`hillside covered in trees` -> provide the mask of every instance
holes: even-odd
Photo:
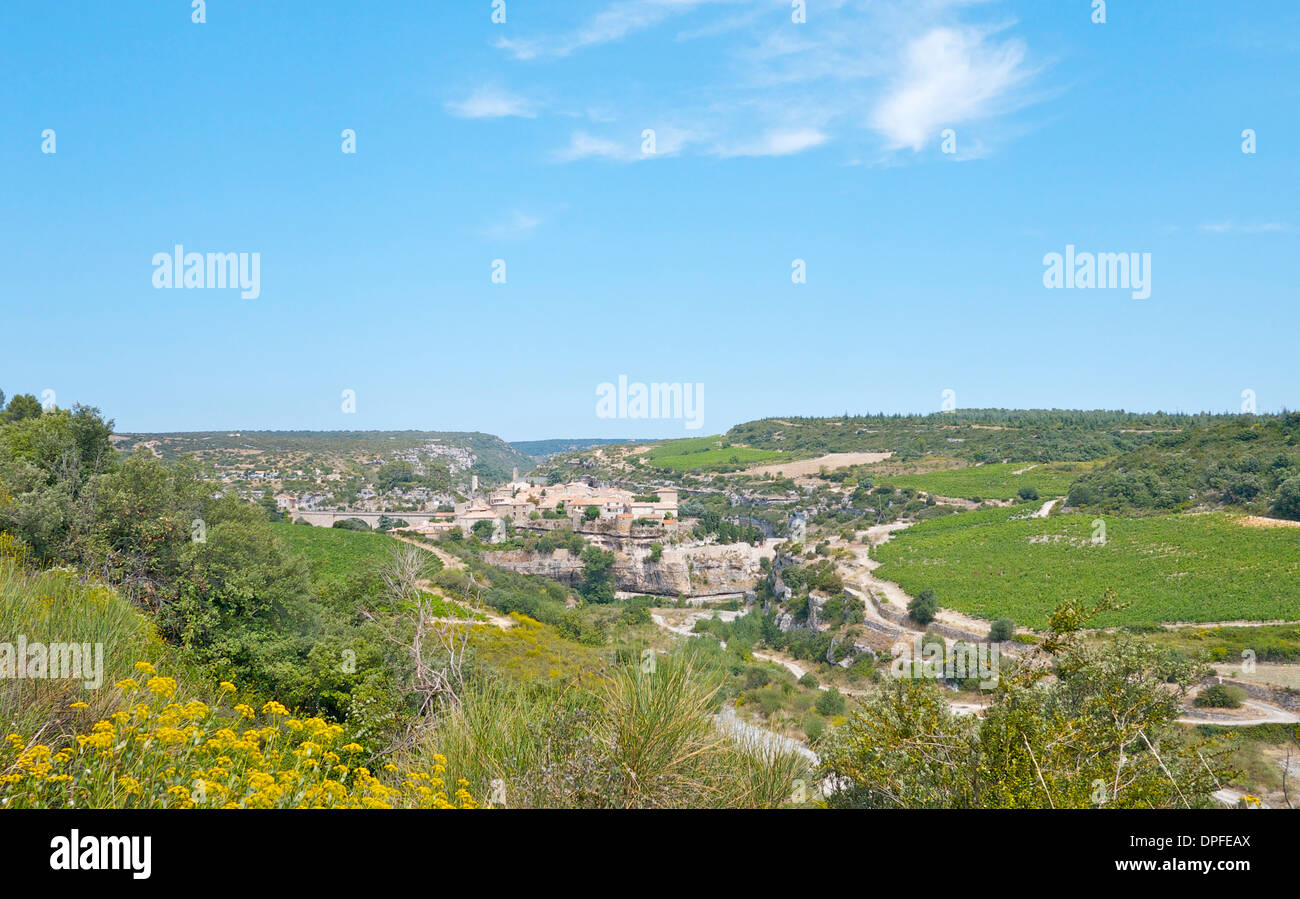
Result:
[[[1134,413],[1112,410],[1059,410],[960,409],[926,415],[882,415],[769,418],[737,425],[726,433],[730,441],[758,448],[808,454],[839,452],[893,452],[896,459],[905,460],[928,455],[945,455],[974,462],[997,461],[1043,462],[1088,460],[1114,456],[1154,441],[1158,436],[1229,419],[1236,416],[1163,413]]]
[[[1300,413],[1287,413],[1278,417],[1242,416],[1221,419],[1161,436],[1081,476],[1070,488],[1069,504],[1108,511],[1139,512],[1180,510],[1201,505],[1228,505],[1265,515],[1300,521]]]

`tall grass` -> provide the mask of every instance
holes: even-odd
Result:
[[[427,736],[417,755],[440,753],[446,757],[449,778],[467,780],[474,795],[487,797],[488,803],[513,807],[618,808],[695,807],[776,807],[788,802],[799,781],[812,782],[806,762],[798,756],[737,746],[719,731],[715,717],[719,703],[720,671],[685,648],[671,655],[616,669],[597,687],[521,685],[495,679],[474,685]]]
[[[102,680],[97,689],[88,688],[81,679],[0,677],[0,724],[7,732],[44,733],[46,739],[70,735],[74,727],[70,704],[84,701],[89,707],[86,713],[104,717],[116,710],[121,704],[120,693],[112,687],[115,682],[132,674],[135,661],[158,661],[167,651],[149,619],[111,588],[84,580],[74,571],[55,569],[33,574],[25,570],[20,559],[0,556],[0,642],[14,646],[22,636],[30,644],[71,643],[103,646]]]

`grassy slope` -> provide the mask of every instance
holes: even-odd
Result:
[[[722,440],[718,435],[669,441],[656,446],[645,455],[653,466],[680,471],[707,470],[714,467],[748,463],[763,463],[787,458],[787,454],[776,451],[739,446],[719,447]]]
[[[387,563],[404,544],[389,535],[379,533],[276,523],[271,528],[295,552],[307,559],[315,578],[339,578],[363,569],[377,570]],[[431,572],[439,570],[443,566],[430,552],[428,558]]]
[[[44,734],[47,741],[77,730],[88,720],[110,714],[121,706],[121,693],[112,685],[137,673],[132,666],[139,660],[167,666],[175,676],[176,662],[156,632],[151,620],[114,590],[92,583],[83,583],[75,573],[61,569],[29,574],[0,556],[0,640],[15,644],[22,635],[29,645],[55,643],[100,644],[103,648],[103,682],[98,689],[88,689],[83,680],[0,678],[0,725],[7,733]],[[86,702],[90,708],[84,711],[69,709],[74,702]]]
[[[917,524],[877,550],[879,576],[896,581],[910,593],[933,587],[944,606],[985,618],[1008,616],[1029,627],[1042,627],[1053,606],[1069,596],[1090,602],[1111,587],[1130,607],[1101,617],[1099,625],[1185,621],[1300,619],[1300,529],[1247,529],[1225,514],[1160,516],[1141,518],[1106,517],[1106,545],[1091,544],[1094,516],[1072,514],[1040,519],[1011,520],[1032,510],[1033,505],[964,513]]]
[[[1043,497],[1062,496],[1068,493],[1070,484],[1084,472],[1091,468],[1093,463],[1079,462],[1048,463],[1031,467],[1031,462],[989,464],[920,474],[880,476],[879,483],[922,490],[941,496],[964,498],[1001,499],[1015,499],[1018,489],[1027,486],[1036,488]]]
[[[273,523],[271,528],[293,551],[307,560],[314,580],[318,585],[330,581],[339,581],[349,576],[361,574],[378,574],[391,560],[394,553],[407,545],[386,534],[280,523]],[[460,605],[446,601],[442,595],[436,595],[433,604],[434,613],[451,617],[483,617]],[[429,577],[443,567],[439,559],[426,551]]]

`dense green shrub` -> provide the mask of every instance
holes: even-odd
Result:
[[[907,610],[910,618],[917,623],[923,625],[928,624],[934,620],[940,607],[934,589],[927,588],[923,590],[908,603]]]
[[[1197,706],[1213,708],[1240,708],[1246,697],[1246,693],[1244,689],[1233,685],[1213,684],[1202,690],[1197,696],[1194,701]]]
[[[845,700],[836,687],[832,686],[820,694],[815,703],[815,708],[819,714],[829,717],[838,716],[844,713],[846,705]]]
[[[1014,637],[1016,624],[1011,618],[1001,618],[994,621],[990,628],[989,639],[994,642],[1000,642],[1010,640]]]

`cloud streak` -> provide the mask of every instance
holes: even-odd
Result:
[[[492,87],[484,86],[478,88],[463,100],[446,102],[445,107],[451,114],[461,118],[472,119],[484,119],[513,117],[534,118],[536,113],[529,102],[522,97]]]
[[[1270,222],[1250,224],[1236,224],[1231,222],[1204,223],[1199,228],[1202,232],[1218,234],[1232,233],[1249,234],[1272,233],[1284,232],[1289,230],[1289,225],[1281,222]]]
[[[581,49],[622,40],[630,35],[658,25],[669,19],[712,4],[732,2],[732,0],[617,0],[595,14],[574,31],[565,34],[521,39],[498,39],[494,46],[509,53],[518,60],[529,60],[566,57]]]
[[[494,223],[480,232],[482,236],[497,239],[515,239],[529,236],[542,222],[542,218],[520,211],[515,209],[508,217]]]

